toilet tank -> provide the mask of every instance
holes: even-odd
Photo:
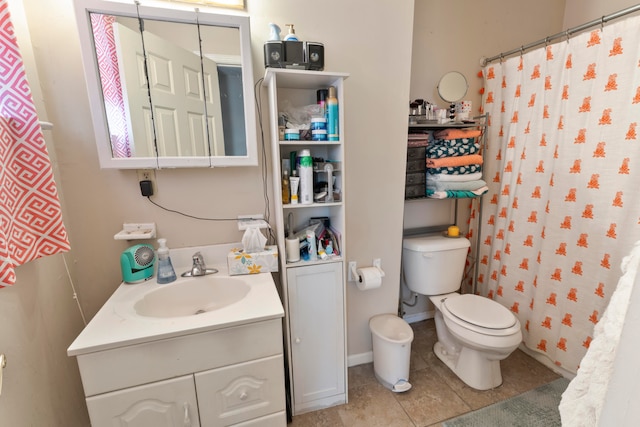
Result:
[[[406,237],[403,241],[403,255],[402,264],[405,283],[414,292],[424,295],[437,295],[454,292],[459,289],[463,275],[468,251],[470,244],[469,240],[463,237],[451,238],[440,235]]]

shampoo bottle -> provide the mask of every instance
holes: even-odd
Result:
[[[300,184],[300,194],[299,198],[301,204],[312,204],[314,192],[313,185],[313,160],[310,152],[307,148],[300,151],[300,164],[299,168]]]
[[[174,268],[173,268],[169,254],[169,250],[166,245],[166,239],[162,238],[158,240],[159,247],[157,251],[158,261],[157,284],[165,284],[170,283],[176,280],[177,278]]]
[[[329,87],[328,95],[326,99],[326,103],[327,129],[327,137],[328,141],[340,141],[339,128],[339,111],[338,100],[336,94],[336,88],[333,86]]]

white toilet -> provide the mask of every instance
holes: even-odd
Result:
[[[451,238],[438,235],[405,238],[403,242],[403,272],[405,282],[410,290],[419,294],[429,296],[436,309],[435,321],[438,340],[434,347],[434,353],[443,362],[464,382],[474,389],[487,390],[499,386],[502,382],[499,362],[509,356],[518,346],[522,340],[520,323],[514,314],[502,305],[488,298],[470,294],[461,295],[457,292],[460,287],[470,242],[464,238]]]

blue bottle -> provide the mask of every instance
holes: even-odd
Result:
[[[340,141],[339,128],[339,111],[338,100],[336,96],[336,88],[333,86],[329,87],[328,96],[325,101],[327,122],[327,141]]]
[[[166,284],[175,281],[177,277],[170,258],[169,254],[169,250],[166,245],[166,239],[162,238],[163,239],[158,239],[159,247],[157,251],[158,259],[157,284]]]

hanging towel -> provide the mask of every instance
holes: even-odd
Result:
[[[10,17],[7,0],[0,0],[0,99],[0,288],[16,282],[14,267],[40,257],[66,251],[70,248],[66,231],[62,221],[61,210],[50,161],[26,76]]]

